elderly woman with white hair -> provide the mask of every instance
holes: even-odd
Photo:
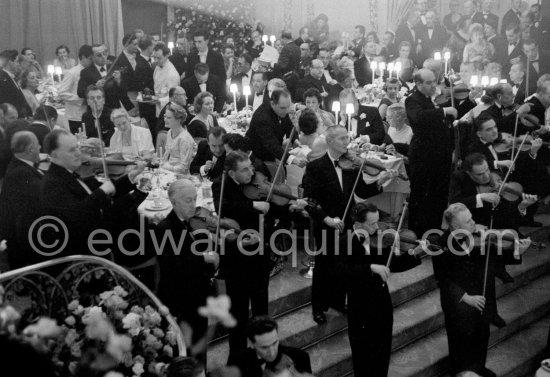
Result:
[[[154,148],[150,131],[148,129],[132,125],[130,121],[128,113],[122,109],[115,109],[111,114],[111,120],[115,127],[115,131],[110,141],[110,148],[111,152],[120,153],[124,156],[132,159],[136,157],[150,157],[154,152]]]

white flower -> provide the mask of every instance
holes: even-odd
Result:
[[[52,319],[44,317],[41,317],[36,324],[30,325],[23,330],[23,334],[31,336],[37,336],[41,338],[50,338],[57,337],[61,332],[61,328],[58,326],[56,321]]]
[[[170,330],[166,332],[165,340],[171,345],[176,345],[177,341],[176,331]]]
[[[114,289],[115,294],[116,294],[122,297],[126,297],[128,294],[129,293],[120,286],[116,286]]]
[[[361,113],[360,116],[360,118],[361,120],[366,118],[366,114],[365,113]]]
[[[236,326],[236,321],[230,313],[229,310],[231,306],[230,298],[226,295],[220,295],[216,297],[207,297],[207,305],[198,309],[200,315],[214,320],[222,323],[226,327],[232,327]]]
[[[137,376],[139,376],[144,373],[144,369],[143,364],[139,363],[136,363],[132,368],[132,372]]]
[[[6,240],[2,240],[1,242],[0,240],[0,252],[2,252],[6,250],[7,250],[7,242]]]
[[[123,327],[128,330],[128,332],[133,336],[135,336],[139,334],[141,326],[140,315],[139,315],[135,313],[129,313],[122,319]]]
[[[106,348],[106,351],[114,358],[121,363],[124,359],[124,355],[131,350],[132,346],[132,342],[130,338],[124,335],[120,335],[112,334],[109,338]]]
[[[173,357],[173,351],[172,347],[168,346],[170,345],[165,345],[163,348],[164,353],[169,357]]]
[[[67,333],[65,337],[65,344],[68,346],[72,346],[72,345],[78,338],[78,334],[75,329],[70,329]]]
[[[74,326],[76,322],[76,319],[72,315],[65,318],[65,323],[70,326]]]
[[[87,324],[85,331],[87,337],[91,339],[99,339],[97,340],[107,341],[114,332],[114,328],[113,327],[104,316],[102,312],[94,311],[89,312],[86,323],[84,317],[82,322]]]

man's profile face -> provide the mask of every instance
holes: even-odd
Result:
[[[367,212],[364,221],[360,223],[356,223],[360,229],[364,230],[365,231],[370,235],[374,235],[379,228],[378,221],[379,223],[379,212],[377,211],[375,212]]]
[[[275,113],[281,118],[283,118],[287,116],[290,110],[291,101],[290,96],[286,97],[284,96],[280,96],[279,99],[278,103],[271,102],[272,107]]]
[[[430,71],[426,71],[422,73],[422,81],[421,83],[417,83],[418,88],[421,93],[427,96],[433,96],[435,93],[436,88],[436,84],[435,75]]]
[[[106,64],[108,52],[105,46],[101,46],[97,47],[93,47],[92,49],[93,53],[92,61],[93,59],[94,64],[101,67],[105,65]]]
[[[164,66],[168,60],[168,56],[164,56],[163,51],[160,49],[158,49],[153,52],[153,57],[156,61],[158,65],[160,68],[164,67]]]
[[[278,354],[279,340],[277,330],[274,329],[270,332],[263,334],[254,336],[255,341],[251,343],[258,357],[267,362],[273,362],[276,358]]]
[[[494,120],[489,120],[483,124],[481,130],[477,131],[477,134],[483,141],[492,143],[493,142],[497,139],[498,135],[496,124]]]
[[[502,94],[498,95],[498,99],[499,99],[501,105],[507,107],[512,105],[514,100],[514,96],[513,91],[511,86],[507,85],[505,86],[504,86]]]
[[[519,33],[515,33],[514,30],[506,30],[505,32],[508,43],[514,43],[514,44],[518,42],[520,34]]]
[[[171,200],[174,210],[178,216],[182,217],[186,220],[188,220],[195,215],[197,194],[196,190],[194,186],[187,186],[179,190]]]
[[[225,150],[223,140],[223,135],[218,136],[220,137],[215,137],[215,136],[211,134],[208,138],[208,142],[210,149],[214,156],[218,157],[218,158],[222,156],[224,154]]]
[[[263,75],[261,74],[255,74],[252,76],[251,85],[254,92],[255,93],[263,93],[265,89],[267,82],[263,80]]]
[[[458,212],[454,217],[451,223],[452,230],[456,230],[460,229],[473,234],[476,230],[476,225],[473,219],[470,211],[467,208],[466,210]]]
[[[183,107],[187,104],[187,98],[185,90],[181,87],[177,87],[174,92],[172,101],[178,104]]]
[[[485,160],[481,164],[473,165],[471,170],[467,171],[468,176],[478,185],[485,185],[490,182],[491,174],[488,164]]]
[[[196,36],[198,37],[194,37],[194,43],[199,52],[204,52],[207,50],[208,46],[208,42],[209,41],[205,40],[204,36]]]

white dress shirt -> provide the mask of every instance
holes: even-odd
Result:
[[[82,117],[86,110],[85,100],[79,97],[77,93],[78,87],[78,83],[80,79],[80,73],[84,68],[80,63],[65,73],[63,81],[58,85],[58,92],[64,100],[65,104],[65,114],[68,119],[74,121],[81,121]]]
[[[335,163],[336,159],[331,156],[329,151],[327,153],[333,165],[335,170],[338,177],[339,182],[342,189],[343,191],[343,184],[342,171],[341,167],[335,165]]]
[[[94,64],[97,70],[99,71],[102,78],[105,78],[107,74],[107,71],[106,66],[99,66],[95,64]],[[103,68],[103,72],[102,70]]]

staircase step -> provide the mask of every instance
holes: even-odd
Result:
[[[394,322],[392,348],[395,354],[400,353],[396,351],[410,344],[412,346],[423,343],[424,339],[414,343],[415,341],[432,333],[436,334],[443,332],[444,353],[447,354],[446,336],[443,328],[444,320],[440,305],[439,290],[434,290],[397,307],[394,312]],[[523,264],[509,268],[509,272],[515,279],[514,283],[506,284],[497,281],[497,297],[503,297],[498,301],[499,309],[504,318],[514,318],[512,313],[508,312],[518,309],[508,306],[505,295],[519,288],[524,292],[532,285],[526,285],[547,272],[550,265],[549,256],[544,257],[537,250],[531,250],[524,255]],[[347,330],[331,339],[308,349],[313,360],[318,359],[320,369],[313,369],[322,372],[318,375],[335,376],[343,375],[339,372],[351,370],[351,353],[347,337]],[[415,355],[404,351],[400,357],[404,363],[414,361]],[[328,353],[325,347],[341,350],[335,356],[328,359],[324,356]],[[432,345],[428,342],[419,354],[428,352]],[[525,326],[528,322],[517,324]],[[522,304],[522,309],[529,307]]]

